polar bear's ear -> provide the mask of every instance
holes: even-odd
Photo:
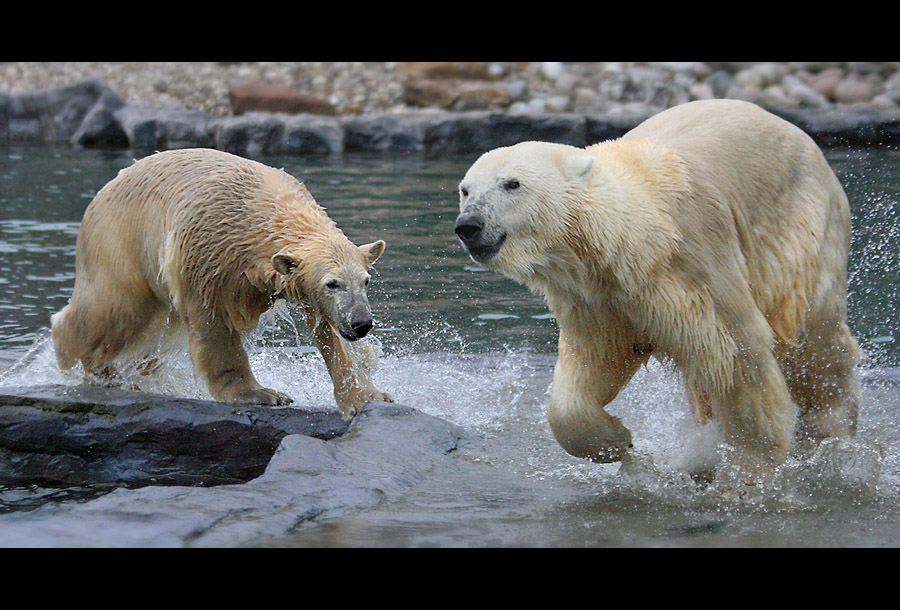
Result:
[[[370,266],[374,264],[377,259],[381,256],[385,249],[386,243],[382,240],[378,240],[378,241],[360,246],[359,249],[366,258]]]
[[[298,264],[297,260],[290,255],[285,253],[278,253],[273,256],[271,260],[274,267],[281,275],[288,275],[296,268]]]
[[[566,169],[570,177],[581,180],[585,179],[590,175],[594,162],[594,156],[588,153],[580,153],[568,159],[566,165]]]

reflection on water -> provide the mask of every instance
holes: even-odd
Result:
[[[375,382],[399,401],[480,432],[482,441],[459,452],[452,472],[359,514],[304,527],[286,539],[267,542],[284,545],[520,546],[697,545],[893,545],[900,540],[900,340],[900,239],[900,179],[898,151],[838,151],[828,154],[851,199],[855,229],[851,262],[850,324],[867,354],[859,438],[825,445],[813,458],[786,463],[771,487],[757,498],[732,498],[700,485],[686,474],[691,467],[723,458],[715,430],[694,427],[678,373],[651,360],[609,408],[634,432],[636,452],[627,464],[596,465],[566,456],[551,436],[545,414],[556,348],[556,324],[541,300],[510,281],[481,269],[465,256],[452,233],[458,181],[474,158],[429,159],[420,157],[272,158],[259,159],[299,177],[355,243],[384,239],[389,247],[376,266],[370,296],[377,325],[370,338],[381,358]],[[67,303],[74,278],[74,243],[80,218],[93,193],[132,161],[127,154],[7,146],[0,155],[0,386],[78,382],[80,377],[57,370],[47,329],[50,315]],[[291,307],[281,306],[268,313],[247,343],[253,368],[262,383],[289,393],[304,404],[333,407],[332,387],[324,366]],[[208,397],[184,354],[170,359],[155,376],[131,379],[145,390],[189,397]],[[16,490],[0,492],[0,504],[27,509],[44,495]]]

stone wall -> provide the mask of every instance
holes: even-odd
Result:
[[[302,155],[338,154],[346,152],[437,153],[475,153],[529,139],[583,146],[622,135],[656,111],[600,113],[555,112],[540,111],[514,112],[493,109],[456,111],[429,109],[415,111],[336,116],[263,112],[249,112],[234,116],[213,114],[198,110],[152,108],[137,102],[125,103],[100,79],[88,79],[60,88],[20,93],[0,93],[0,143],[38,143],[93,147],[128,148],[143,152],[192,147],[209,147],[249,156],[272,154]],[[773,105],[766,108],[803,128],[822,146],[885,146],[900,143],[900,108],[812,108]]]

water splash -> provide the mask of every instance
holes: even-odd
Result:
[[[696,507],[745,507],[784,510],[809,510],[816,502],[841,497],[858,503],[900,494],[899,438],[872,438],[872,432],[892,427],[900,384],[872,386],[864,394],[860,438],[827,440],[807,459],[792,458],[779,469],[771,484],[735,492],[692,477],[692,473],[727,469],[728,450],[714,424],[699,428],[693,424],[680,376],[675,370],[651,360],[607,408],[633,431],[635,448],[622,464],[595,464],[568,456],[555,441],[545,419],[555,356],[522,349],[470,354],[452,327],[434,323],[410,334],[367,337],[380,359],[373,377],[378,387],[393,394],[397,401],[479,432],[493,463],[534,481],[575,485],[589,494],[611,495],[637,502],[659,502]],[[321,356],[303,341],[304,333],[288,310],[275,310],[246,341],[252,369],[261,383],[291,394],[298,404],[335,409],[332,384]],[[15,363],[0,374],[0,387],[52,384],[74,385],[95,382],[78,369],[62,373],[56,365],[49,329],[42,329],[31,348]],[[123,370],[123,384],[155,394],[210,399],[185,353],[169,354],[154,374],[144,375],[135,370]],[[420,352],[419,347],[436,343],[456,346],[439,352]]]

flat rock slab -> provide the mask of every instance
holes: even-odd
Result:
[[[175,398],[110,387],[53,385],[2,390],[0,394],[0,485],[81,486],[106,486],[191,485],[208,486],[246,482],[262,474],[285,435],[304,435],[328,441],[345,433],[350,425],[335,411],[292,407],[238,406],[209,401]]]
[[[425,480],[440,477],[457,466],[453,457],[464,442],[476,436],[456,425],[404,405],[370,401],[353,419],[345,433],[327,441],[304,434],[286,434],[262,474],[246,483],[211,486],[145,486],[138,489],[120,488],[88,501],[50,503],[33,510],[0,514],[0,547],[216,547],[246,545],[276,539],[308,521],[335,516],[370,507]]]

